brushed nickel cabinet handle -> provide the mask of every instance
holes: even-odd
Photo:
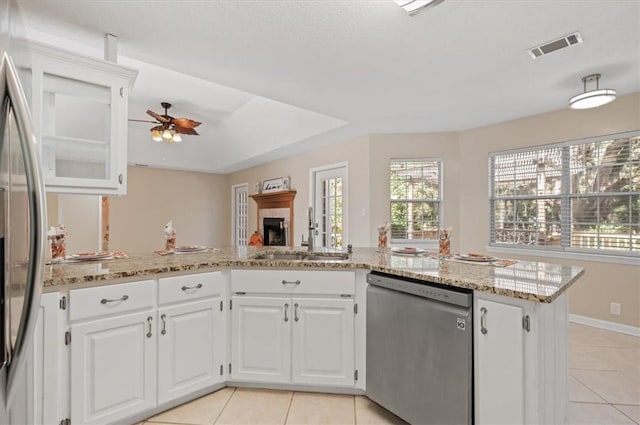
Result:
[[[109,303],[125,301],[128,300],[129,296],[125,294],[121,298],[115,299],[109,299],[103,298],[100,302],[102,303],[100,304],[105,304]]]
[[[288,314],[289,303],[285,303],[284,308],[284,321],[287,322],[289,321]]]
[[[298,285],[302,282],[299,280],[292,281],[282,280],[282,284],[285,285],[289,284]]]
[[[162,314],[161,317],[162,323],[162,327],[161,334],[164,335],[165,335],[167,331],[166,330],[166,314]]]
[[[153,337],[152,336],[152,316],[149,316],[147,319],[148,327],[148,331],[146,335],[149,338]]]
[[[486,327],[486,315],[488,311],[487,310],[485,307],[481,307],[480,311],[481,313],[480,322],[481,328],[481,332],[482,334],[486,334],[488,333],[488,329]]]
[[[203,287],[202,283],[198,283],[197,285],[193,286],[183,286],[181,289],[182,291],[195,290],[199,289]]]
[[[294,306],[294,321],[299,321],[298,312],[298,307],[299,307],[298,303],[295,303]]]

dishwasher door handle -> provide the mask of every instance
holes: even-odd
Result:
[[[480,311],[481,313],[480,317],[480,321],[481,333],[483,334],[487,334],[488,332],[487,328],[486,327],[486,315],[488,311],[485,307],[481,307]]]

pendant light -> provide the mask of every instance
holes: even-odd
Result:
[[[616,100],[616,90],[610,89],[599,89],[599,81],[601,74],[597,73],[588,75],[582,78],[584,92],[573,97],[569,101],[570,108],[575,109],[587,109],[601,106]],[[591,82],[595,81],[596,86],[595,90],[587,91],[587,82]]]

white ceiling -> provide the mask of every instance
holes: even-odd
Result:
[[[596,72],[602,73],[601,87],[617,89],[619,96],[640,91],[640,1],[498,0],[450,0],[411,18],[391,1],[362,0],[150,1],[37,1],[17,0],[29,37],[86,53],[101,55],[103,35],[110,32],[118,37],[119,62],[141,70],[131,95],[130,118],[146,119],[146,108],[161,112],[160,100],[175,104],[169,114],[202,120],[199,137],[186,137],[180,146],[151,142],[146,123],[129,123],[129,162],[161,167],[226,173],[364,134],[381,133],[456,131],[564,108],[569,98],[582,91],[581,76]],[[526,50],[575,31],[580,31],[585,43],[532,60]]]

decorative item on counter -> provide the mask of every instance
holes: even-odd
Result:
[[[390,223],[388,222],[384,222],[383,224],[377,227],[378,233],[378,248],[385,249],[387,248],[388,234],[388,232],[390,228]]]
[[[176,231],[173,227],[173,221],[171,220],[164,226],[165,246],[165,251],[172,252],[174,251],[176,242]]]
[[[259,231],[256,230],[251,236],[248,244],[249,246],[253,246],[262,247],[264,243],[263,238]]]
[[[440,230],[439,235],[439,256],[450,256],[451,233],[452,229],[451,227],[444,229]]]
[[[54,227],[50,227],[47,233],[47,237],[51,242],[51,253],[52,261],[64,261],[66,257],[66,238],[67,234],[64,225],[60,224]]]

